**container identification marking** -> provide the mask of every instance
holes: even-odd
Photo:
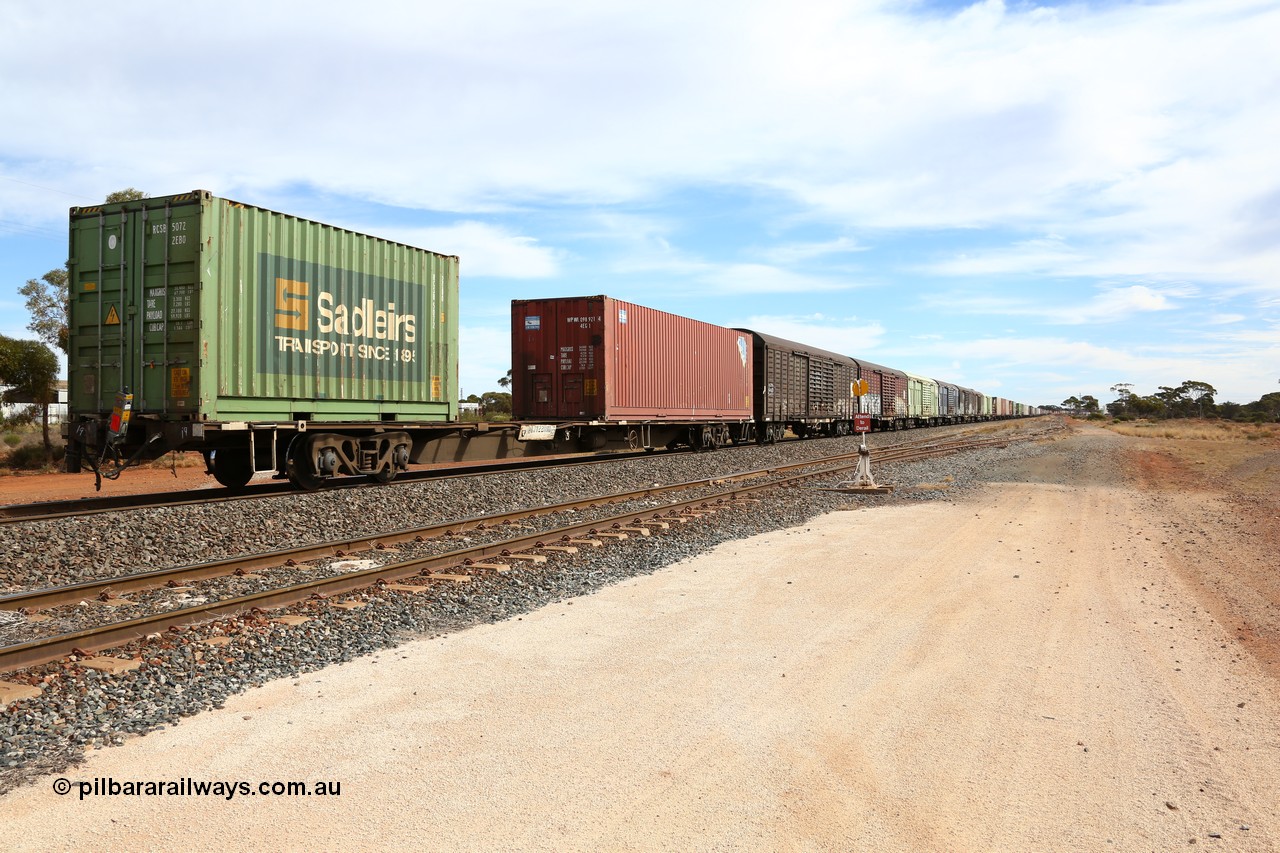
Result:
[[[149,288],[146,292],[144,310],[144,317],[147,332],[156,333],[163,333],[167,331],[191,331],[194,327],[192,320],[192,286],[175,286],[169,289],[162,287]]]

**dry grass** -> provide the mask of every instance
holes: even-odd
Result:
[[[1112,431],[1135,438],[1135,448],[1152,466],[1159,467],[1161,458],[1196,473],[1194,479],[1187,481],[1199,487],[1206,483],[1229,484],[1225,488],[1234,493],[1263,496],[1271,499],[1280,492],[1280,424],[1245,424],[1217,421],[1184,420],[1154,423],[1141,421],[1107,425]]]
[[[1113,422],[1105,424],[1106,428],[1123,435],[1146,438],[1231,442],[1244,440],[1251,441],[1280,439],[1280,424],[1245,424],[1226,421],[1178,420],[1155,422],[1141,420],[1129,422]]]
[[[179,453],[169,453],[157,460],[141,463],[139,467],[158,469],[205,467],[205,462],[202,454],[198,452],[183,452]]]
[[[913,487],[918,490],[929,491],[940,491],[948,489],[952,486],[955,478],[951,475],[946,475],[940,483],[923,483],[917,484]]]

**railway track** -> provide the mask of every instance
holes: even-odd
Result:
[[[294,567],[325,558],[371,556],[377,565],[214,600],[21,642],[0,648],[0,673],[53,661],[74,653],[84,654],[108,649],[174,628],[242,614],[284,607],[314,598],[330,598],[378,584],[407,595],[420,590],[396,582],[426,585],[497,569],[485,560],[534,560],[550,551],[589,547],[603,539],[645,534],[750,497],[753,493],[837,475],[857,467],[857,453],[746,471],[710,480],[699,480],[393,532],[211,562],[114,577],[0,597],[0,610],[29,614],[94,600],[114,607],[138,604],[120,597],[126,593],[179,588],[205,580]],[[938,438],[877,451],[877,464],[905,462],[977,448],[1007,446],[1011,441],[1035,439],[1048,433],[1038,432],[1014,436]],[[425,542],[441,543],[434,553],[388,562],[381,561],[400,546]],[[489,541],[462,547],[449,547],[459,536],[482,537]],[[542,518],[543,527],[526,533],[525,520]],[[640,509],[615,509],[639,503],[647,504]],[[572,523],[558,523],[573,515]]]
[[[219,488],[207,490],[159,492],[101,497],[91,497],[0,506],[0,525],[26,521],[36,521],[85,516],[121,510],[200,505],[266,498],[299,493],[298,489],[288,482],[263,482],[238,490]],[[531,469],[604,463],[652,455],[644,452],[622,452],[586,457],[549,456],[435,467],[402,473],[388,483],[372,483],[360,477],[342,478],[327,486],[329,490],[402,485],[427,481]]]
[[[263,482],[238,490],[222,489],[173,491],[0,505],[0,526],[28,521],[42,521],[88,516],[123,510],[204,505],[266,498],[299,493],[294,486],[286,482]],[[600,464],[673,453],[693,452],[683,448],[675,451],[625,451],[587,456],[549,456],[440,466],[403,473],[388,483],[375,484],[358,477],[340,478],[325,488],[335,490],[403,485],[513,471]],[[931,436],[916,441],[926,442],[937,439]],[[733,446],[722,448],[720,452],[735,450]],[[788,439],[788,441],[804,441],[810,439]],[[965,425],[959,425],[963,435]],[[971,431],[977,425],[969,425]]]

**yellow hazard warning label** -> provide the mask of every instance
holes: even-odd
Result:
[[[120,318],[114,306],[109,306],[108,314],[104,322],[107,325],[120,325]]]
[[[170,381],[171,389],[171,396],[175,398],[186,398],[190,396],[191,373],[190,368],[172,368]]]

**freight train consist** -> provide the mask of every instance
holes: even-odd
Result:
[[[788,429],[797,436],[848,434],[855,414],[869,414],[877,430],[1039,414],[1038,410],[975,391],[747,330],[728,329],[604,297],[515,301],[512,309],[513,423],[458,422],[458,259],[198,192],[71,210],[69,250],[69,398],[66,469],[113,477],[132,464],[174,451],[200,451],[217,481],[234,489],[264,470],[311,489],[338,475],[363,475],[385,482],[413,463],[517,456],[540,452],[687,445],[701,449],[732,443],[777,441]]]

